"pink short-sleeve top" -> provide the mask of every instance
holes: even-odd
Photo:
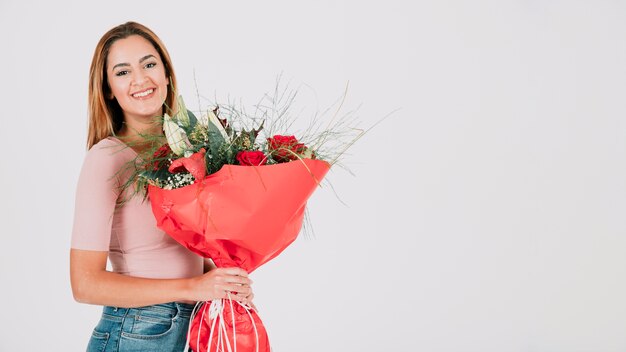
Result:
[[[178,243],[157,227],[148,198],[144,200],[140,194],[118,205],[121,199],[120,188],[129,178],[128,163],[137,157],[137,153],[115,137],[107,137],[96,144],[87,152],[80,174],[76,193],[75,212],[71,243],[72,248],[77,249],[109,252],[109,261],[114,272],[131,276],[149,278],[185,278],[201,275],[203,271],[203,261],[201,257],[193,253]]]

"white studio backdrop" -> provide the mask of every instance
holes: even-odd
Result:
[[[622,1],[325,1],[307,2],[285,1],[96,2],[70,1],[33,2],[0,0],[0,47],[2,126],[0,130],[2,157],[0,288],[3,317],[0,322],[0,351],[83,351],[101,308],[75,303],[70,292],[68,255],[76,181],[85,152],[88,69],[95,45],[105,30],[131,19],[151,27],[166,44],[176,68],[181,92],[192,109],[197,101],[194,77],[203,96],[240,99],[251,104],[272,88],[278,75],[301,91],[295,106],[306,111],[324,108],[340,97],[349,81],[346,109],[358,108],[363,125],[369,126],[394,109],[401,109],[356,144],[346,160],[355,177],[338,168],[328,176],[345,207],[328,187],[318,190],[309,202],[315,236],[300,238],[280,256],[252,274],[257,303],[276,352],[355,351],[542,351],[626,351],[626,191],[625,142],[626,122],[626,3]]]

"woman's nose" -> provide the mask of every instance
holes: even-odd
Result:
[[[147,77],[144,72],[143,72],[140,70],[134,70],[132,79],[133,77],[132,83],[136,85],[141,85],[145,83],[147,79]]]

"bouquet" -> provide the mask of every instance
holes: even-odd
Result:
[[[236,266],[251,272],[276,256],[295,240],[303,224],[306,202],[336,160],[324,161],[321,156],[332,154],[324,152],[323,145],[340,140],[336,134],[345,120],[317,133],[312,128],[308,131],[311,144],[305,144],[293,135],[271,134],[264,138],[259,138],[267,119],[248,119],[257,125],[247,128],[233,126],[232,122],[242,122],[243,116],[237,111],[229,108],[230,118],[222,118],[219,106],[198,117],[187,109],[181,96],[175,114],[163,118],[163,129],[167,142],[157,148],[150,157],[142,158],[134,178],[140,186],[145,186],[158,226],[185,247],[203,257],[212,259],[218,268]],[[195,351],[270,351],[267,333],[255,310],[236,301],[219,299],[196,305],[188,336],[188,344]],[[275,109],[280,119],[286,116],[286,109]],[[274,130],[279,126],[273,121],[269,127]],[[361,131],[346,147],[365,132]]]

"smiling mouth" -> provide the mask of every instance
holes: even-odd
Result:
[[[154,91],[154,89],[150,88],[152,89],[147,89],[147,90],[132,94],[133,97],[136,98],[143,98],[153,93]]]

